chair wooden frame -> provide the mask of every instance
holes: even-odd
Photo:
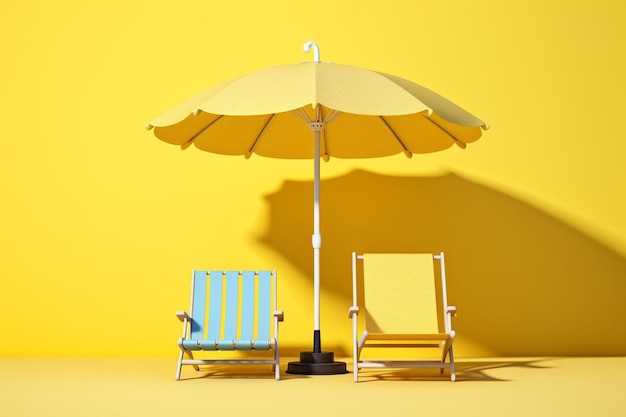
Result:
[[[180,350],[175,380],[180,380],[182,365],[192,365],[196,371],[200,371],[200,365],[233,364],[271,364],[275,374],[275,379],[280,380],[279,346],[278,339],[278,323],[284,320],[284,312],[277,310],[277,271],[193,270],[192,277],[190,314],[184,311],[177,311],[176,315],[183,324],[182,337],[177,341]],[[192,351],[218,351],[225,352],[263,350],[274,352],[272,359],[231,357],[222,359],[195,359]]]
[[[358,261],[363,261],[367,254],[360,255],[353,251],[352,260],[353,305],[349,308],[348,316],[352,319],[352,333],[354,372],[354,381],[358,383],[359,369],[366,368],[440,368],[442,375],[445,368],[450,369],[450,378],[452,382],[456,380],[453,350],[453,344],[456,334],[452,327],[452,317],[456,315],[457,307],[448,305],[447,300],[445,260],[444,253],[432,254],[433,262],[439,264],[440,290],[440,305],[436,309],[437,318],[442,322],[443,332],[390,334],[370,331],[366,328],[358,338],[359,313],[366,313],[367,306],[362,312],[358,304],[357,267]],[[364,360],[360,357],[365,347],[370,348],[441,348],[441,360]],[[402,316],[398,315],[397,320],[404,320]],[[385,255],[397,255],[395,254],[381,254]]]

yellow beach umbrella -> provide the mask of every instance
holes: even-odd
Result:
[[[322,352],[321,345],[319,301],[320,274],[319,261],[321,242],[319,208],[320,159],[341,158],[368,158],[388,156],[403,153],[409,158],[414,154],[437,152],[456,145],[462,148],[480,138],[482,130],[489,128],[485,122],[429,89],[399,77],[359,67],[320,61],[318,46],[313,41],[304,44],[304,52],[314,51],[314,61],[266,68],[216,85],[192,97],[150,122],[147,126],[159,139],[185,149],[192,145],[199,149],[217,154],[250,156],[254,154],[274,158],[299,159],[314,159],[314,227],[312,241],[314,256],[314,322],[313,351],[301,353],[301,361],[289,364],[288,373],[329,374],[346,372],[345,363],[335,362],[331,352]]]

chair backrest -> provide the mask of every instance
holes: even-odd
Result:
[[[227,340],[244,340],[271,339],[271,319],[273,312],[276,308],[276,271],[212,271],[194,270],[193,275],[191,302],[191,321],[190,339]]]
[[[443,262],[443,254],[363,254],[364,303],[366,320],[366,329],[371,333],[422,334],[433,334],[447,331],[443,312],[447,307],[445,284],[445,268]],[[435,260],[439,261],[441,269],[436,273]],[[439,276],[442,282],[436,282]]]

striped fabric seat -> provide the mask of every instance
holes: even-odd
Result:
[[[176,314],[184,324],[183,335],[178,343],[181,350],[176,378],[180,380],[181,365],[192,365],[199,371],[199,365],[205,365],[222,363],[235,364],[271,364],[275,367],[276,379],[280,377],[278,358],[278,322],[283,320],[283,312],[276,310],[276,271],[245,271],[197,270],[193,272],[190,315],[181,311]],[[249,351],[252,350],[273,350],[273,359],[242,359],[238,357],[225,359],[195,359],[191,351]],[[183,359],[185,354],[189,359]]]

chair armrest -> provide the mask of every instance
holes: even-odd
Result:
[[[455,306],[448,306],[446,312],[452,316],[456,316],[457,312],[457,307]]]
[[[284,321],[284,312],[282,311],[274,311],[274,318],[275,316],[278,320],[280,322]]]
[[[176,315],[181,322],[182,322],[186,319],[191,321],[191,317],[184,311],[178,311],[177,310]]]
[[[360,310],[358,306],[352,306],[349,308],[348,317],[351,318],[355,315],[359,315],[358,314]]]

